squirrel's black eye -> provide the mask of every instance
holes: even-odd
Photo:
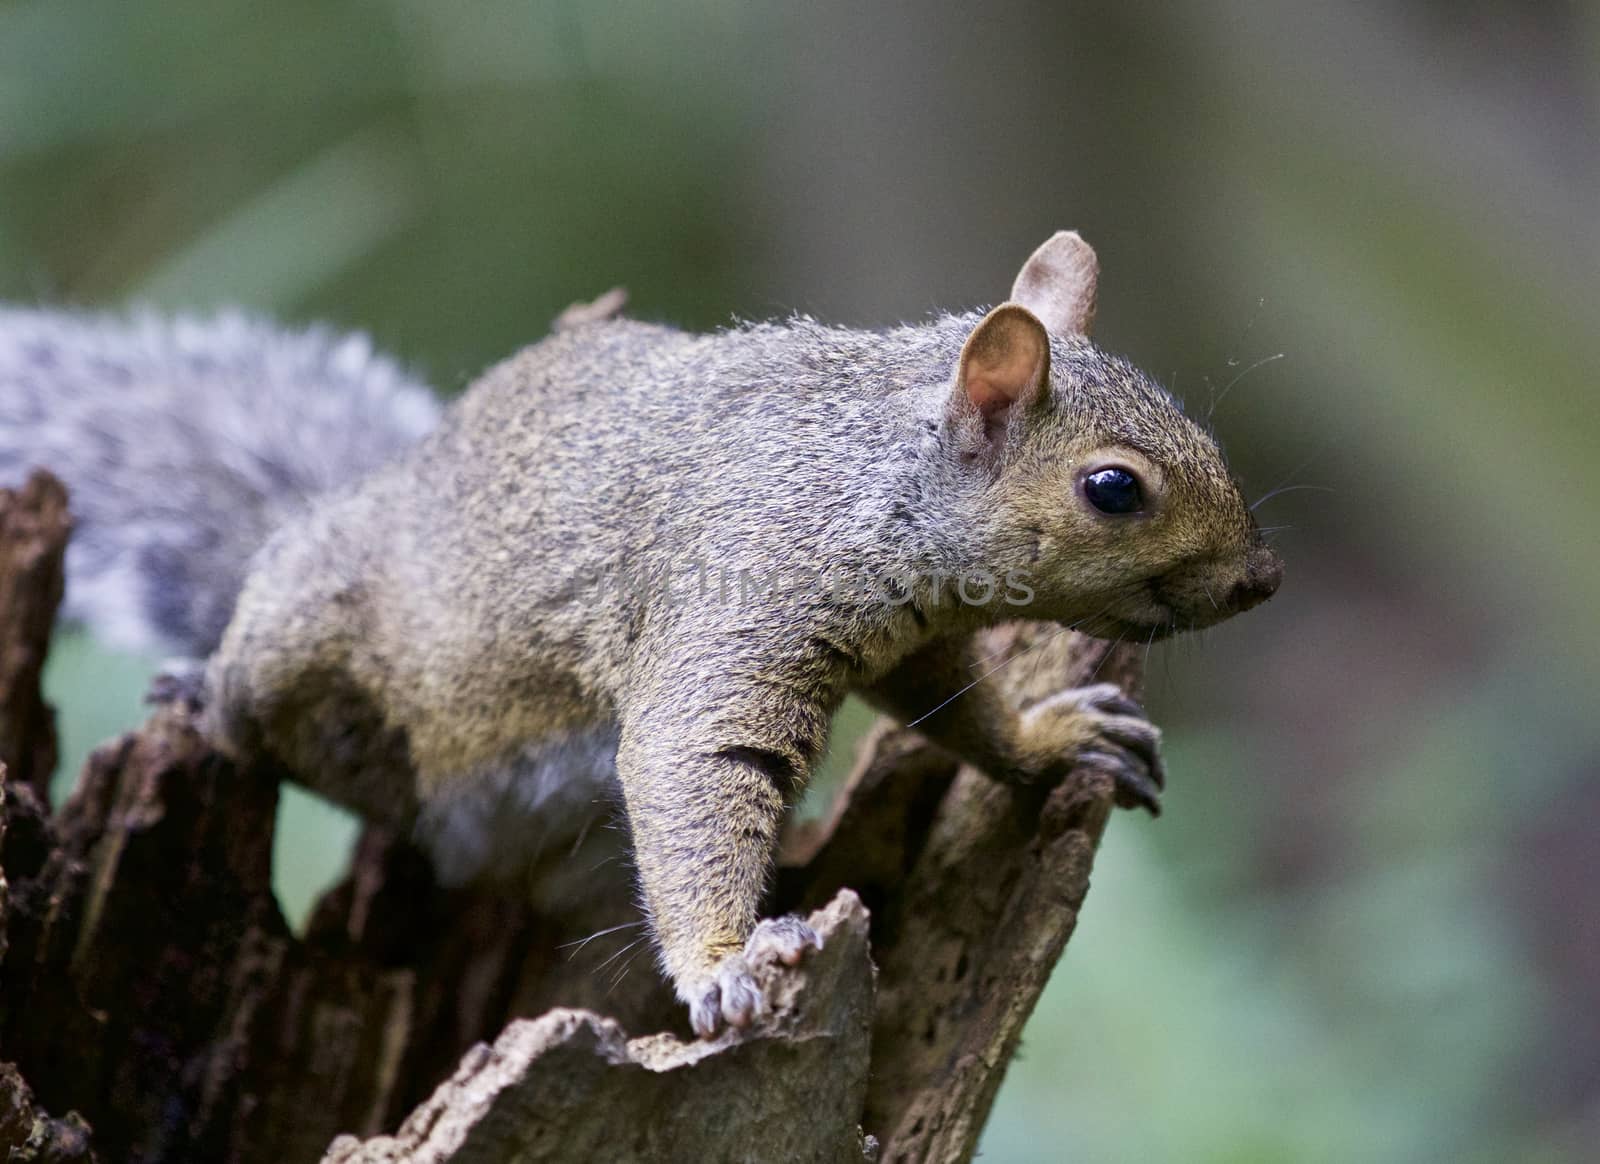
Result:
[[[1083,479],[1084,495],[1095,508],[1106,514],[1117,515],[1129,514],[1139,511],[1143,505],[1142,493],[1137,479],[1127,470],[1119,468],[1105,468],[1090,474]]]

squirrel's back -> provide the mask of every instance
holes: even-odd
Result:
[[[120,317],[22,309],[0,309],[0,483],[15,484],[35,465],[51,469],[69,486],[76,526],[68,554],[67,617],[89,622],[105,637],[126,646],[200,656],[214,648],[229,617],[252,555],[274,528],[316,498],[367,474],[432,429],[440,410],[432,394],[359,335],[341,335],[319,328],[289,331],[236,312],[205,318]]]
[[[340,516],[352,526],[383,523],[387,538],[427,545],[427,577],[388,578],[389,610],[405,609],[404,630],[385,635],[389,651],[423,660],[472,645],[475,671],[497,670],[489,656],[503,650],[508,671],[537,656],[539,676],[559,657],[592,699],[614,684],[607,660],[625,657],[644,616],[637,586],[679,588],[695,573],[760,579],[786,564],[885,570],[910,563],[886,560],[890,547],[922,564],[937,564],[939,522],[917,510],[944,503],[936,435],[947,375],[977,314],[882,333],[839,328],[800,318],[697,335],[624,319],[559,332],[492,368],[453,406],[441,426],[388,473],[371,480]],[[401,553],[374,564],[386,576],[413,566]],[[496,559],[518,563],[512,578],[482,568]],[[720,618],[726,611],[689,609],[680,618]]]

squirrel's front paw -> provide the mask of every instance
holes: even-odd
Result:
[[[1143,709],[1114,684],[1104,683],[1058,692],[1022,712],[1023,729],[1031,752],[1055,757],[1052,766],[1088,766],[1105,771],[1115,780],[1118,806],[1125,807],[1143,806],[1154,815],[1160,814],[1159,794],[1166,781],[1160,753],[1161,732],[1145,716]]]
[[[678,989],[679,997],[689,1006],[691,1028],[702,1038],[713,1038],[724,1026],[741,1027],[749,1025],[762,1009],[764,997],[742,952],[725,956],[706,977],[687,980],[680,983]]]
[[[750,1025],[765,1009],[765,998],[751,966],[771,962],[791,966],[799,964],[808,948],[821,950],[821,940],[814,930],[800,918],[791,916],[761,920],[742,951],[723,957],[706,976],[680,983],[678,995],[689,1006],[691,1026],[697,1035],[706,1038],[714,1037],[724,1025],[740,1028]]]

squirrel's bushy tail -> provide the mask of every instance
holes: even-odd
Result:
[[[292,332],[234,312],[207,318],[115,317],[0,307],[0,485],[16,485],[35,466],[47,467],[67,483],[76,524],[68,552],[65,612],[116,644],[199,657],[212,651],[226,625],[251,556],[273,529],[316,497],[369,472],[429,431],[440,409],[432,394],[359,335],[339,335],[318,328]]]

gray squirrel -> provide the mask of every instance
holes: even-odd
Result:
[[[801,317],[696,335],[618,317],[615,300],[566,315],[550,336],[489,370],[441,415],[428,392],[358,338],[282,331],[232,315],[210,322],[112,319],[28,310],[0,311],[0,483],[40,463],[67,481],[80,525],[69,554],[68,612],[118,639],[208,660],[194,690],[204,732],[227,755],[275,768],[370,818],[413,829],[447,882],[510,875],[573,837],[619,784],[644,906],[662,965],[701,1036],[750,1021],[764,1003],[749,966],[758,949],[793,964],[817,938],[799,919],[758,917],[783,813],[802,791],[842,698],[854,691],[1002,781],[1050,782],[1084,761],[1112,770],[1125,800],[1155,808],[1161,780],[1157,729],[1112,685],[1066,691],[1018,712],[977,682],[975,632],[1004,620],[1043,619],[1140,642],[1215,623],[1271,597],[1282,575],[1213,439],[1146,375],[1088,341],[1099,267],[1077,233],[1059,232],[1028,258],[1003,304],[882,331],[844,330]]]

